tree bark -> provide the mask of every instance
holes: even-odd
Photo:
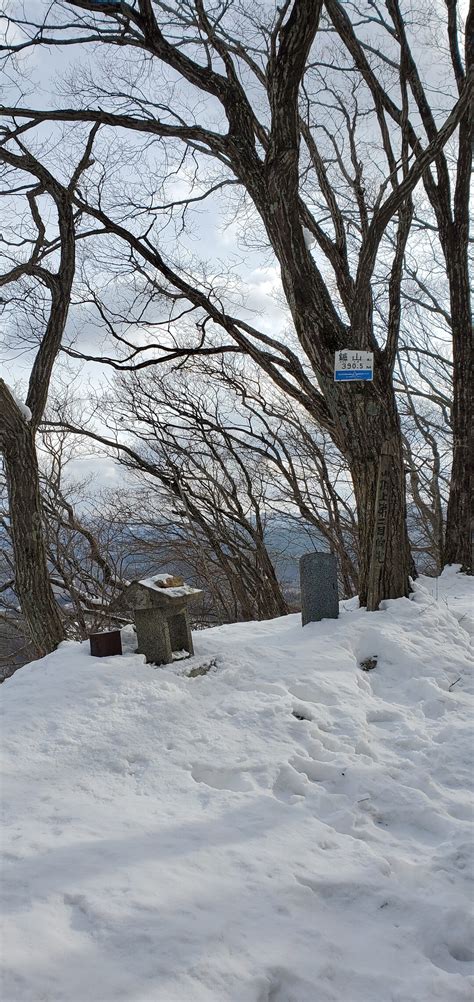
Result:
[[[469,238],[473,127],[472,101],[465,111],[459,127],[457,170],[454,191],[452,224],[446,212],[439,228],[440,239],[445,257],[450,289],[450,304],[453,344],[453,399],[452,418],[453,440],[453,459],[447,515],[444,558],[444,563],[460,563],[463,570],[473,574],[471,490],[473,446],[472,415],[473,388],[472,331],[469,260]],[[474,7],[471,3],[466,22],[465,65],[463,70],[459,47],[456,4],[449,0],[448,5],[450,49],[459,90],[464,86],[474,60]]]
[[[449,498],[447,511],[444,556],[444,564],[461,564],[462,570],[472,573],[471,520],[472,516],[471,501],[471,471],[474,452],[472,409],[473,390],[472,365],[472,335],[469,278],[467,257],[458,241],[458,247],[451,246],[451,253],[446,257],[450,289],[452,334],[453,340],[453,403],[452,410],[453,456]]]
[[[26,620],[37,655],[41,657],[53,650],[66,637],[59,611],[53,595],[48,572],[43,530],[38,467],[33,430],[17,411],[15,434],[4,443],[3,448],[9,502],[11,534],[15,563],[15,588],[21,599],[21,610]]]
[[[255,558],[256,564],[258,597],[260,608],[259,618],[268,619],[287,615],[290,610],[285,599],[271,558],[264,543],[259,543],[255,539]]]
[[[391,360],[387,352],[379,351],[372,335],[372,302],[369,282],[364,302],[353,303],[354,323],[346,331],[335,315],[328,294],[317,288],[320,278],[301,243],[295,220],[288,222],[288,205],[282,205],[275,196],[272,204],[279,208],[278,227],[267,225],[282,270],[282,281],[293,316],[299,339],[308,356],[323,394],[332,423],[331,436],[347,460],[353,481],[357,504],[359,541],[359,603],[375,611],[383,599],[407,596],[410,592],[410,574],[413,566],[406,523],[406,492],[400,423],[393,386]],[[374,351],[374,381],[365,383],[333,383],[334,350],[344,346]],[[379,534],[378,548],[374,549],[377,516],[376,501],[379,475],[383,477],[384,502],[388,513],[383,537]],[[392,461],[381,468],[381,456],[388,447]],[[379,557],[383,552],[383,562],[379,567]]]
[[[363,388],[341,384],[338,389],[343,430],[343,441],[341,445],[351,472],[357,507],[359,542],[359,603],[372,611],[377,609],[381,600],[406,596],[410,593],[410,576],[413,567],[406,523],[406,487],[400,426],[393,391],[387,385],[384,397],[377,399],[373,389],[366,384]]]
[[[68,313],[75,270],[75,224],[72,195],[83,171],[89,166],[96,128],[91,131],[82,156],[74,171],[68,186],[64,187],[34,155],[24,148],[20,155],[3,145],[0,151],[0,160],[14,170],[29,175],[35,186],[25,192],[31,215],[32,231],[36,236],[32,243],[31,257],[0,277],[0,285],[5,286],[25,276],[33,277],[47,289],[51,299],[48,319],[37,350],[30,375],[26,403],[30,413],[28,418],[5,382],[0,378],[0,446],[5,462],[15,569],[16,591],[38,655],[43,656],[56,648],[65,635],[58,607],[55,601],[48,573],[39,483],[39,474],[35,443],[35,435],[44,414],[53,367],[59,351]],[[36,197],[45,192],[53,201],[57,214],[58,237],[51,243]],[[57,270],[52,272],[44,265],[42,254],[46,257],[55,241],[60,252]]]

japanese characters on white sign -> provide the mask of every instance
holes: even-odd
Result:
[[[369,381],[373,380],[373,352],[350,350],[339,350],[335,354],[335,360],[334,377],[335,381],[347,381],[360,380]]]

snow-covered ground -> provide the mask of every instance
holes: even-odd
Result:
[[[3,947],[3,1002],[437,1002],[472,1000],[474,981],[471,908],[473,880],[470,772],[473,747],[471,657],[468,632],[472,581],[450,569],[437,582],[421,579],[411,599],[385,603],[384,611],[369,614],[343,602],[340,620],[300,627],[299,617],[217,628],[195,635],[196,658],[155,671],[134,654],[102,660],[89,657],[87,645],[64,643],[56,653],[23,669],[2,685],[4,778]],[[211,662],[208,673],[186,678],[184,673]],[[376,668],[363,672],[360,662],[375,657]]]

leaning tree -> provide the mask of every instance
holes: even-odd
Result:
[[[346,6],[335,0],[285,0],[277,10],[270,4],[184,2],[75,0],[48,4],[36,21],[15,18],[15,39],[5,47],[7,54],[64,44],[76,49],[80,65],[72,84],[75,98],[71,107],[34,109],[20,101],[2,111],[27,133],[54,121],[77,130],[77,123],[93,123],[100,131],[92,180],[72,200],[109,241],[108,262],[115,256],[129,262],[129,272],[169,302],[168,337],[155,346],[168,358],[233,349],[247,353],[330,434],[350,468],[358,510],[361,602],[374,610],[382,598],[404,596],[409,590],[410,557],[406,526],[403,450],[393,379],[399,334],[404,254],[410,237],[418,186],[443,186],[443,149],[456,133],[462,134],[469,108],[470,76],[453,56],[457,92],[428,114],[423,99],[422,70],[416,66],[408,36],[415,28],[420,46],[427,44],[425,25],[418,21],[414,4],[407,4],[404,17],[397,0],[387,2],[386,18],[372,2]],[[248,321],[248,313],[235,305],[210,268],[199,269],[187,253],[179,254],[167,235],[168,221],[175,221],[178,237],[194,207],[225,196],[240,198],[237,211],[278,263],[285,301],[295,339],[273,336]],[[375,364],[373,383],[338,386],[333,381],[334,352],[349,348],[373,351]],[[114,132],[134,144],[139,155],[134,174],[126,167],[118,189],[116,153],[113,170],[106,168]],[[119,335],[121,368],[132,368],[149,363],[149,335],[142,344]],[[197,337],[185,344],[180,334],[184,317],[193,318]],[[456,6],[448,3],[446,29],[452,53]],[[92,44],[94,59],[86,66],[82,51]],[[111,58],[101,67],[100,52]]]
[[[76,260],[76,225],[78,213],[73,204],[74,188],[88,165],[93,141],[93,130],[81,157],[66,184],[60,183],[42,161],[24,146],[19,136],[4,129],[0,149],[0,165],[2,176],[3,231],[1,239],[2,272],[0,276],[1,304],[6,337],[11,330],[13,355],[19,351],[30,354],[33,359],[24,403],[4,379],[0,377],[0,451],[3,461],[9,503],[8,526],[14,557],[14,589],[38,656],[48,653],[64,638],[64,627],[54,596],[49,575],[44,533],[36,439],[36,434],[45,410],[53,367],[59,351],[69,310]]]

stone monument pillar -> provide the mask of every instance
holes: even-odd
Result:
[[[338,618],[339,613],[336,557],[331,553],[314,551],[304,555],[300,559],[300,576],[302,625],[328,618]]]

